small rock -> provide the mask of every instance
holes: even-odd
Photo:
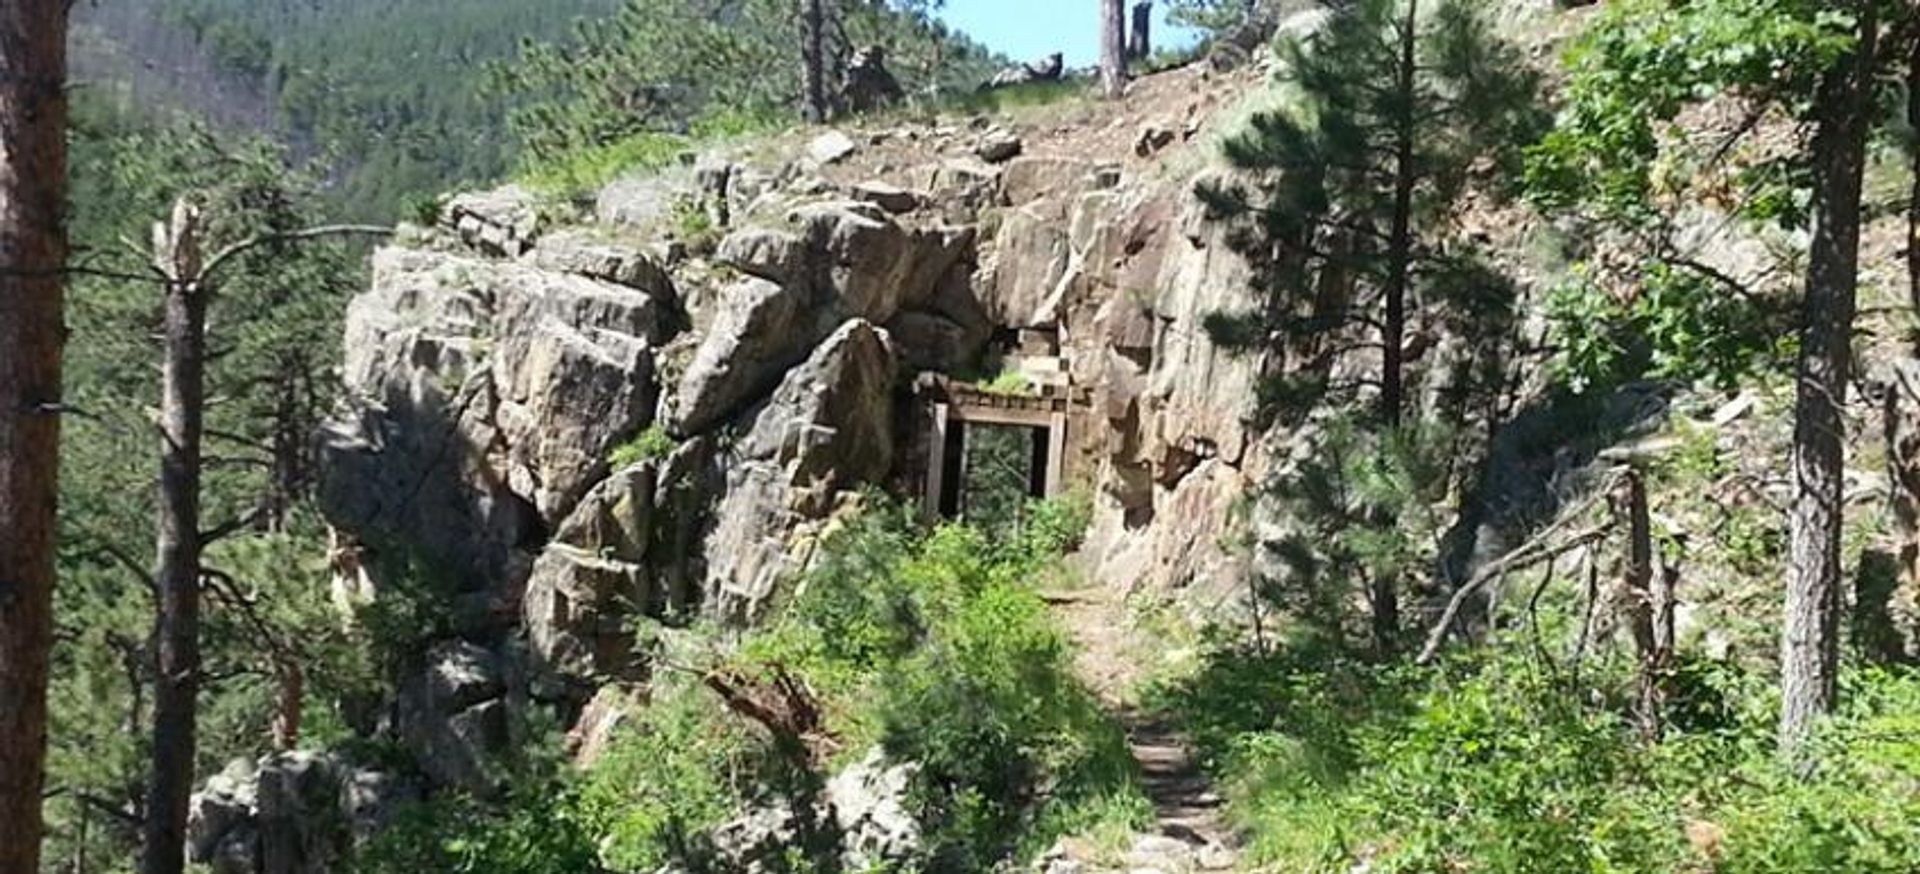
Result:
[[[1169,145],[1175,140],[1176,136],[1172,131],[1153,125],[1143,126],[1136,139],[1134,150],[1139,157],[1149,157]]]
[[[820,165],[828,165],[837,163],[851,156],[859,148],[854,140],[845,133],[838,130],[830,130],[811,141],[807,148],[809,159]]]
[[[1024,150],[1024,143],[1019,137],[1003,129],[995,129],[987,132],[975,148],[975,154],[987,163],[1002,163],[1020,155]]]
[[[911,212],[921,207],[924,199],[920,194],[875,180],[855,185],[852,192],[855,199],[874,204],[891,213],[900,214]]]

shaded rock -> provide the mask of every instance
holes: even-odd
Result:
[[[897,315],[884,326],[899,348],[902,362],[913,369],[946,372],[964,371],[976,362],[988,338],[988,333],[977,331],[939,314],[907,310]]]
[[[1149,124],[1142,127],[1135,139],[1134,151],[1137,156],[1143,158],[1150,157],[1175,141],[1176,135],[1173,131],[1156,125]]]
[[[922,194],[875,180],[861,183],[854,186],[851,193],[855,199],[876,205],[890,213],[899,214],[913,212],[924,204],[925,198]]]
[[[549,545],[536,560],[528,580],[523,612],[529,643],[544,668],[567,677],[584,686],[607,679],[632,676],[634,670],[633,637],[627,623],[636,610],[643,610],[651,599],[649,580],[644,566],[559,543]]]
[[[498,655],[466,641],[447,641],[434,645],[425,656],[425,668],[403,684],[398,698],[398,725],[400,733],[422,770],[436,785],[455,787],[487,795],[495,789],[487,763],[511,748],[510,714],[503,697],[507,692],[506,672]]]
[[[736,447],[737,458],[728,468],[725,493],[713,512],[714,526],[706,538],[708,610],[726,620],[743,624],[757,617],[790,567],[790,548],[796,532],[806,523],[826,518],[842,491],[886,476],[893,462],[892,392],[895,373],[893,353],[884,334],[864,320],[846,322],[785,378]]]
[[[326,874],[345,862],[352,848],[390,824],[398,807],[419,797],[418,788],[383,771],[354,767],[333,755],[304,751],[268,755],[257,762],[236,759],[190,799],[187,829],[188,860],[222,874]]]
[[[1003,129],[995,128],[984,134],[974,148],[974,155],[991,164],[1003,163],[1012,159],[1021,154],[1024,149],[1024,142],[1016,135]]]

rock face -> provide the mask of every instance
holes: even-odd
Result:
[[[519,737],[521,703],[539,699],[583,715],[582,749],[619,720],[589,705],[609,686],[642,689],[652,669],[633,632],[636,621],[749,625],[763,618],[833,520],[865,486],[909,493],[920,480],[926,413],[912,398],[917,375],[930,370],[968,381],[1006,361],[1073,389],[1065,459],[1069,482],[1096,496],[1084,560],[1113,586],[1229,587],[1245,565],[1226,553],[1233,501],[1262,470],[1268,450],[1250,412],[1260,363],[1228,356],[1210,343],[1202,323],[1213,313],[1251,308],[1247,269],[1191,195],[1204,162],[1173,164],[1197,137],[1192,107],[1182,119],[1158,119],[1147,158],[1134,156],[1131,124],[1102,135],[1113,147],[1098,155],[1058,146],[1049,131],[981,123],[803,137],[773,164],[761,156],[713,154],[661,174],[620,180],[601,190],[590,215],[564,220],[514,188],[451,200],[442,224],[375,255],[373,285],[349,306],[344,407],[322,433],[322,506],[339,535],[340,575],[360,603],[422,590],[447,620],[422,629],[424,660],[404,678],[384,731],[409,747],[432,786],[491,792],[494,757]],[[852,802],[834,807],[863,859],[890,857],[911,838],[897,809]],[[693,209],[715,229],[700,246],[675,239],[674,220]],[[905,778],[875,764],[860,780],[892,786]],[[1057,62],[1028,75],[1058,77]],[[901,158],[902,141],[927,147]]]

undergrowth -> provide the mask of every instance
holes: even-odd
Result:
[[[1665,739],[1643,741],[1628,714],[1632,684],[1628,664],[1587,665],[1584,679],[1547,669],[1515,641],[1432,668],[1375,664],[1309,639],[1268,651],[1219,648],[1196,675],[1154,690],[1150,700],[1185,720],[1215,773],[1229,786],[1231,817],[1249,836],[1249,862],[1288,871],[1345,872],[1363,860],[1372,872],[1786,872],[1908,872],[1920,870],[1920,716],[1920,673],[1861,667],[1847,674],[1846,708],[1822,735],[1824,769],[1809,781],[1796,780],[1775,759],[1777,699],[1767,678],[1750,668],[1700,658],[1685,662],[1675,676]]]
[[[732,715],[682,665],[657,672],[646,707],[622,727],[606,753],[584,771],[561,767],[500,799],[439,798],[414,810],[363,854],[355,871],[365,874],[436,871],[508,874],[560,872],[651,872],[671,863],[702,871],[712,829],[755,803],[817,790],[824,775],[880,748],[890,760],[918,765],[908,800],[924,834],[922,856],[902,871],[977,872],[1042,851],[1062,835],[1129,831],[1151,817],[1122,730],[1072,674],[1070,646],[1034,587],[1076,543],[1088,517],[1080,502],[1037,502],[1017,532],[992,538],[968,526],[921,527],[909,509],[884,504],[849,521],[834,533],[771,625],[750,635],[718,665],[743,675],[783,669],[813,691],[825,716],[827,761],[797,763],[756,725]],[[839,861],[796,847],[788,871],[834,871]]]

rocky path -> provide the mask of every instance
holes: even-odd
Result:
[[[1238,869],[1234,835],[1223,818],[1222,801],[1213,784],[1195,760],[1191,746],[1178,727],[1138,707],[1130,698],[1148,670],[1148,659],[1160,643],[1137,630],[1121,594],[1099,587],[1048,597],[1076,646],[1076,670],[1125,726],[1129,748],[1140,767],[1144,788],[1155,809],[1154,829],[1135,836],[1118,869],[1089,850],[1066,843],[1043,859],[1039,869],[1047,874],[1099,874],[1110,870],[1135,874],[1180,874]]]

